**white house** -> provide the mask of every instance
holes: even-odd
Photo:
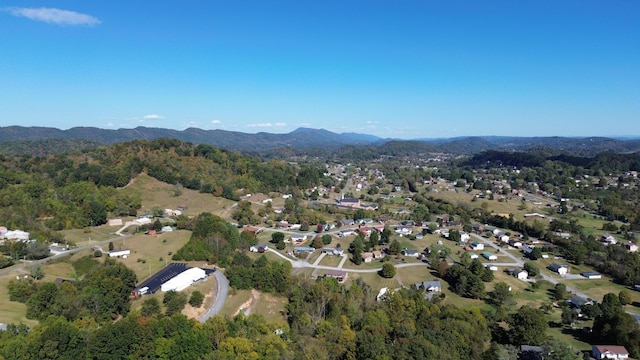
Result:
[[[135,220],[134,221],[135,224],[138,225],[144,225],[149,224],[152,222],[150,218],[144,217],[142,217]]]
[[[249,252],[256,252],[260,253],[267,252],[269,249],[268,245],[263,243],[264,244],[259,244],[251,246],[249,250],[251,251]]]
[[[566,265],[564,265],[556,264],[555,263],[548,266],[549,271],[550,270],[557,273],[562,276],[566,275],[569,271],[569,267]]]
[[[528,272],[525,270],[518,270],[513,273],[515,277],[519,279],[520,280],[527,280],[528,278]]]
[[[129,253],[131,253],[129,249],[124,249],[126,250],[113,250],[108,252],[109,257],[121,257],[125,258],[131,254]]]
[[[417,250],[404,249],[402,252],[403,257],[404,256],[411,257],[418,257],[420,256],[420,252]]]
[[[484,244],[477,241],[475,241],[470,244],[471,249],[477,251],[484,250]]]
[[[161,230],[163,232],[172,232],[173,230],[173,228],[172,227],[167,225],[167,226],[162,227]]]
[[[593,358],[598,359],[629,359],[629,353],[624,346],[614,345],[592,345],[592,354]]]
[[[470,234],[469,234],[465,232],[461,232],[463,233],[460,233],[460,239],[462,242],[466,242],[470,240]]]
[[[488,260],[493,261],[497,260],[497,255],[491,253],[487,251],[483,252],[481,254],[484,258]]]

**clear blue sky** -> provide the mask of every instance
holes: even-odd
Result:
[[[442,137],[477,135],[547,136],[640,135],[640,1],[597,0],[419,1],[332,0],[258,1],[41,1],[7,0],[0,7],[0,126],[17,125],[27,126],[125,128],[140,126],[182,129],[192,127],[250,132],[285,133],[302,126],[341,132],[357,132],[397,138]]]

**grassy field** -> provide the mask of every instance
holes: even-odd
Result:
[[[154,208],[167,209],[175,209],[179,206],[186,206],[189,208],[182,213],[188,216],[196,216],[203,212],[210,212],[224,218],[230,218],[232,211],[231,206],[234,202],[233,201],[207,194],[185,188],[181,189],[181,194],[176,197],[176,186],[159,181],[145,174],[139,174],[134,181],[121,191],[127,195],[140,197],[142,206],[138,213],[150,211]]]
[[[182,230],[159,234],[153,236],[142,234],[137,234],[131,237],[113,242],[115,249],[131,249],[131,255],[126,258],[117,259],[134,271],[140,280],[144,279],[159,270],[171,261],[171,256],[186,243],[191,235],[190,231]],[[108,249],[105,245],[103,250],[107,251]]]

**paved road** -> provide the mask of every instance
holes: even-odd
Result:
[[[228,291],[229,285],[228,280],[220,270],[213,273],[216,277],[217,290],[216,294],[216,298],[213,305],[204,315],[199,318],[199,321],[204,323],[211,317],[219,313],[224,305],[225,302],[228,295]]]
[[[502,249],[494,242],[488,239],[483,237],[476,234],[471,234],[471,236],[489,246],[497,250],[500,250],[500,254],[506,255],[514,261],[513,263],[491,263],[499,266],[513,266],[524,267],[524,261],[522,258],[515,255]],[[563,277],[557,276],[550,276],[546,274],[541,272],[540,274],[543,279],[548,281],[555,285],[561,282],[565,284],[568,291],[573,293],[584,298],[590,298],[590,296],[583,292],[573,287],[569,286],[565,280],[584,279],[581,275],[574,274]]]
[[[91,244],[80,246],[43,259],[30,261],[29,265],[46,263],[53,260],[69,255],[85,250],[90,249],[98,245],[106,244],[113,241],[122,240],[123,238],[130,237],[130,235],[125,236],[119,236],[115,238],[111,238],[106,240],[92,242]],[[0,270],[0,275],[6,274],[15,271],[19,270],[24,268],[25,264],[19,264]]]
[[[339,265],[340,266],[327,266],[312,264],[307,261],[288,257],[276,250],[270,250],[269,252],[274,254],[282,258],[287,261],[291,262],[294,269],[304,268],[308,268],[330,270],[341,270],[346,272],[363,273],[372,273],[379,272],[382,268],[364,269],[357,269],[343,268]],[[419,262],[421,263],[405,263],[396,265],[396,268],[400,268],[418,266],[428,266],[428,263]]]

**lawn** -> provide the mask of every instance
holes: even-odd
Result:
[[[330,266],[337,267],[342,259],[344,258],[340,256],[330,255],[326,255],[321,261],[318,265],[326,266]],[[349,260],[348,260],[344,263],[346,264]]]

